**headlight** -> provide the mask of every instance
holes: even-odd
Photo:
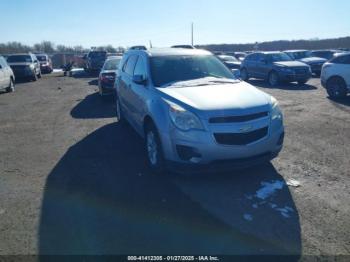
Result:
[[[286,67],[282,67],[280,68],[281,72],[286,73],[293,73],[295,72],[291,69]]]
[[[34,65],[32,64],[30,64],[29,67],[30,69],[34,69]]]
[[[274,120],[282,120],[283,118],[281,110],[278,104],[278,101],[273,97],[271,97],[271,103],[272,107],[271,112],[271,119]]]
[[[165,101],[168,103],[169,107],[169,115],[171,120],[176,127],[182,130],[187,131],[191,129],[203,129],[202,123],[200,121],[196,115],[186,110],[180,106],[169,101]]]

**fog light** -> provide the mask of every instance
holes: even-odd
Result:
[[[177,153],[180,159],[186,161],[191,161],[195,163],[197,163],[200,161],[201,155],[196,148],[191,147],[182,145],[176,145],[176,147]],[[191,160],[193,159],[194,161]]]

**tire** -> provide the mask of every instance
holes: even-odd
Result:
[[[330,98],[336,98],[334,99],[341,98],[342,98],[346,96],[348,91],[347,90],[345,81],[342,78],[338,77],[334,77],[330,79],[329,79],[326,84],[326,89],[328,94]]]
[[[118,119],[118,124],[123,124],[125,123],[125,119],[124,118],[122,109],[120,103],[120,101],[117,95],[116,96],[116,115]]]
[[[302,85],[306,84],[307,80],[300,80],[302,81],[298,81],[298,85]]]
[[[9,88],[8,86],[6,90],[8,93],[14,92],[15,88],[14,83],[11,77]]]
[[[268,78],[268,82],[270,86],[277,86],[279,83],[279,78],[277,73],[273,71],[269,73]]]
[[[37,81],[38,80],[37,76],[35,72],[33,72],[32,81]]]
[[[249,79],[249,77],[248,72],[246,68],[242,68],[244,69],[240,70],[241,79],[244,81],[248,81]]]
[[[159,134],[155,126],[152,122],[151,122],[146,125],[145,132],[145,148],[147,159],[148,166],[155,172],[159,174],[163,173],[165,171],[164,164],[164,159],[162,147],[159,136]]]
[[[38,79],[42,78],[42,77],[41,70],[37,76]]]

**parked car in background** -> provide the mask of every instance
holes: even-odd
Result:
[[[53,69],[52,62],[48,55],[46,54],[35,54],[40,64],[40,69],[42,73],[52,73]]]
[[[249,78],[255,78],[267,80],[271,86],[275,86],[282,82],[298,82],[298,84],[305,84],[311,77],[311,71],[310,66],[304,63],[298,61],[294,61],[286,54],[282,52],[256,52],[258,53],[253,53],[246,56],[241,65],[241,79],[245,81],[249,80]]]
[[[196,49],[194,46],[190,45],[174,45],[170,48],[179,48],[192,49]]]
[[[312,73],[318,76],[321,74],[321,70],[323,65],[327,60],[328,59],[313,56],[312,52],[307,50],[286,50],[285,53],[290,56],[291,59],[302,62],[307,64],[311,67]]]
[[[243,52],[234,52],[234,55],[238,60],[243,61],[244,59],[247,55],[247,53]]]
[[[99,93],[101,96],[110,94],[114,94],[114,86],[116,74],[119,64],[122,58],[121,56],[111,56],[106,60],[103,66],[99,75],[98,82],[99,89]]]
[[[107,58],[107,52],[105,51],[90,51],[86,56],[85,58],[86,62],[84,68],[84,69],[87,73],[92,74],[99,73],[104,64],[104,63]]]
[[[41,77],[40,63],[39,62],[35,55],[31,53],[27,53],[23,54],[13,54],[8,56],[7,61],[14,73],[17,79],[18,78],[28,78],[34,81]]]
[[[13,72],[11,68],[7,63],[4,57],[2,56],[0,56],[0,90],[5,90],[8,92],[13,92],[15,88],[15,77]]]
[[[240,77],[240,71],[241,61],[234,57],[235,56],[221,55],[216,56],[232,71],[236,78]]]
[[[332,98],[338,98],[345,97],[350,91],[350,53],[344,53],[337,56],[324,64],[322,70],[321,76],[321,80],[322,86],[326,88],[328,95]]]
[[[166,168],[179,172],[198,171],[217,171],[221,169],[230,169],[234,167],[247,167],[268,161],[276,157],[282,148],[284,135],[283,117],[277,102],[274,98],[245,82],[235,79],[229,69],[211,53],[203,50],[193,49],[180,49],[171,48],[129,51],[124,55],[119,68],[116,83],[116,103],[118,122],[128,121],[131,125],[145,140],[145,148],[149,165],[156,171],[160,172]]]

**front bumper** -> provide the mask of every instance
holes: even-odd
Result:
[[[294,82],[303,81],[307,81],[312,77],[311,72],[306,74],[296,74],[292,73],[292,74],[280,72],[279,75],[279,77],[280,81],[285,82]]]
[[[214,137],[213,133],[218,131],[220,127],[210,131],[208,130],[204,131],[196,130],[185,132],[179,130],[175,128],[167,132],[160,133],[165,158],[170,167],[182,166],[186,169],[196,167],[195,169],[221,170],[237,168],[245,168],[262,162],[266,162],[276,157],[283,147],[284,129],[282,122],[278,123],[271,123],[268,127],[268,134],[263,138],[246,145],[227,145],[219,144]],[[191,149],[194,156],[184,159],[179,152],[178,146]],[[232,131],[232,128],[226,126],[222,127],[222,132],[225,132],[224,128]]]
[[[26,69],[15,69],[17,70],[13,70],[13,72],[16,78],[22,78],[31,77],[35,75],[34,71]]]

